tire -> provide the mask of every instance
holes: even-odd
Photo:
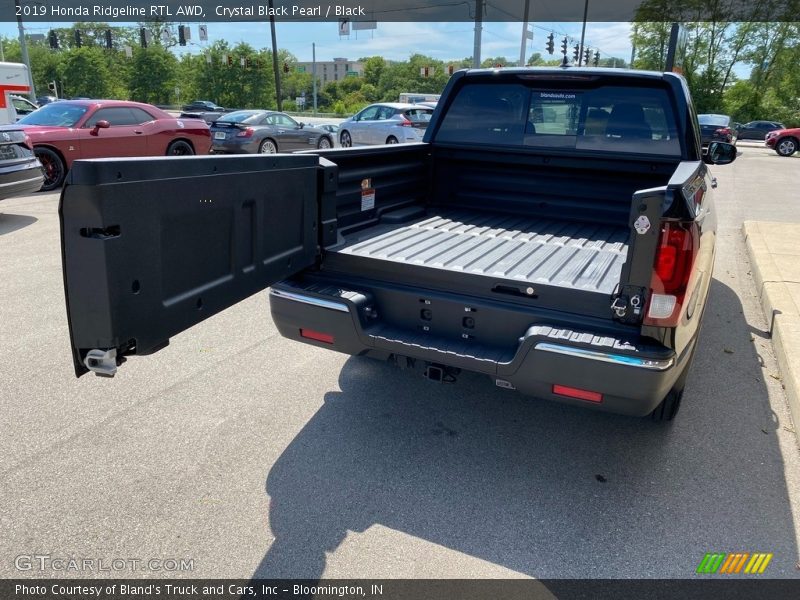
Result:
[[[650,415],[651,420],[655,422],[665,422],[672,421],[679,412],[686,383],[697,345],[697,341],[690,352],[688,360],[682,372],[670,390]]]
[[[396,137],[392,136],[391,136],[386,140],[386,144],[397,144],[399,143]]]
[[[189,156],[195,154],[194,148],[192,146],[188,141],[182,140],[176,140],[171,142],[167,148],[166,155],[169,156]]]
[[[788,157],[792,155],[797,151],[798,147],[798,139],[790,137],[786,137],[779,140],[775,143],[775,152],[781,156]]]
[[[67,171],[64,161],[56,151],[46,147],[34,147],[34,153],[41,163],[43,167],[44,180],[40,191],[50,191],[58,188],[63,184]]]
[[[259,145],[258,150],[259,154],[274,154],[278,152],[278,148],[276,143],[271,139],[267,138],[262,141]]]
[[[332,144],[331,140],[327,137],[326,136],[322,136],[318,141],[317,146],[318,149],[328,149],[332,148]]]
[[[340,135],[340,143],[341,147],[352,147],[352,140],[349,132],[345,130]]]

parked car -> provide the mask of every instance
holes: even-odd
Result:
[[[211,124],[212,145],[211,153],[252,153],[269,154],[314,148],[327,149],[333,147],[333,138],[330,133],[295,120],[284,113],[264,110],[244,110],[225,114]]]
[[[500,388],[578,406],[669,421],[677,413],[709,300],[716,241],[715,189],[709,164],[728,164],[737,158],[734,145],[712,141],[704,153],[686,82],[676,73],[587,68],[461,70],[451,76],[421,144],[321,151],[269,157],[225,156],[216,158],[212,178],[207,160],[78,162],[79,185],[66,186],[61,206],[63,269],[75,372],[112,376],[130,355],[148,355],[165,347],[171,337],[255,293],[270,286],[270,310],[278,331],[289,339],[353,355],[389,360],[436,382],[455,382],[462,369],[484,374]],[[86,242],[87,231],[116,237],[110,244]],[[584,122],[591,108],[600,111],[590,129]],[[137,174],[120,181],[117,172]]]
[[[347,147],[363,145],[394,144],[422,141],[424,133],[433,112],[432,108],[414,104],[392,103],[381,103],[371,105],[341,123],[339,131],[339,142],[342,147]]]
[[[222,107],[211,101],[200,100],[196,100],[182,107],[184,112],[225,112],[225,108]]]
[[[0,133],[0,200],[15,196],[23,195],[35,192],[41,188],[43,181],[43,172],[41,163],[35,156],[30,139],[22,129],[7,125]]]
[[[210,135],[208,125],[199,120],[177,119],[151,105],[126,101],[106,100],[62,101],[48,104],[23,118],[17,123],[31,139],[34,151],[44,167],[45,175],[43,190],[53,190],[61,185],[74,160],[85,158],[207,154],[210,148]]]
[[[767,133],[776,130],[780,130],[785,128],[784,125],[778,122],[768,121],[752,121],[740,126],[737,130],[737,139],[742,140],[746,140],[751,139],[760,141],[765,139]]]
[[[17,114],[17,120],[31,113],[39,108],[39,106],[27,99],[23,97],[15,95],[11,95],[10,97],[15,110]]]
[[[60,99],[55,96],[50,95],[48,96],[40,96],[36,98],[36,102],[40,107],[50,103],[55,102]]]
[[[768,133],[765,142],[766,146],[775,150],[778,155],[786,157],[791,156],[800,149],[800,128],[793,128],[774,131]]]
[[[717,114],[701,114],[697,116],[701,131],[701,141],[702,145],[706,145],[713,141],[720,141],[728,143],[735,143],[736,137],[733,120],[730,116]]]
[[[336,137],[338,137],[338,133],[340,126],[337,124],[319,124],[313,126],[315,127],[324,130]]]

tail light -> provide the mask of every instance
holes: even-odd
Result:
[[[720,128],[716,129],[715,133],[719,135],[731,135],[731,129],[727,127],[723,127],[725,128]]]
[[[240,133],[237,133],[236,137],[243,137],[247,138],[252,137],[253,134],[255,130],[251,127],[247,127],[239,132]]]
[[[644,324],[659,326],[674,327],[678,324],[699,244],[699,232],[696,225],[692,222],[662,221],[651,282],[651,292]]]
[[[32,151],[33,147],[32,142],[30,138],[27,134],[25,134],[23,144],[27,148]]]
[[[403,119],[400,123],[401,126],[409,126],[407,127],[413,126],[413,122],[410,120],[404,115],[403,114]]]

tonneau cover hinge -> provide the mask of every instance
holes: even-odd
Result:
[[[116,347],[108,350],[94,349],[90,350],[86,355],[84,362],[85,367],[99,376],[112,377],[116,374],[117,368],[117,363],[116,359],[117,353]]]

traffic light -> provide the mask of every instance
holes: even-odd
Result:
[[[52,81],[48,83],[48,89],[55,94],[57,90],[56,83],[55,81]]]
[[[227,64],[229,67],[233,65],[233,56],[231,55],[227,55],[226,60],[227,58]]]
[[[593,65],[596,67],[599,65],[600,54],[599,51],[596,51],[594,55]]]
[[[287,74],[289,73],[289,67],[288,62],[284,62],[283,68],[283,72]]]
[[[107,49],[111,49],[113,48],[112,37],[112,33],[110,29],[105,30],[105,41],[106,47]]]
[[[589,63],[589,58],[592,54],[592,52],[591,48],[586,48],[583,52],[583,64],[588,65]]]
[[[143,27],[139,29],[140,39],[140,44],[142,48],[147,48],[148,42],[146,29]]]
[[[179,45],[182,46],[186,46],[186,41],[185,28],[182,24],[178,28]]]
[[[566,58],[567,53],[568,41],[569,40],[565,37],[562,42],[562,53]]]
[[[49,33],[48,38],[50,48],[54,49],[58,49],[59,47],[59,41],[57,35],[55,31],[51,30]]]
[[[547,52],[551,55],[554,53],[554,35],[552,32],[548,37],[548,41],[546,45]]]
[[[580,56],[580,48],[579,44],[576,44],[573,49],[573,53],[574,61],[576,62],[579,60]]]
[[[448,75],[452,76],[454,72],[454,66],[451,64],[452,65],[448,65],[447,70],[448,71]]]
[[[78,49],[82,47],[82,35],[80,31],[76,29],[74,32],[75,45]]]

